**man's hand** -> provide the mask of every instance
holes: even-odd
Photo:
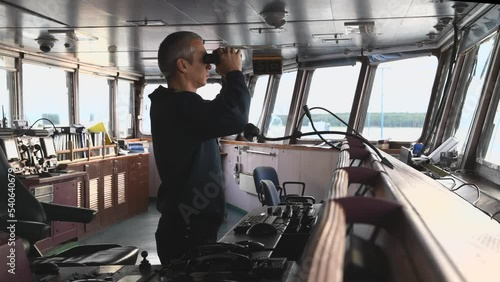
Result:
[[[227,47],[225,48],[220,48],[215,51],[219,54],[220,62],[216,67],[216,72],[221,75],[225,79],[225,74],[231,71],[237,70],[242,71],[242,55],[240,50],[237,50],[232,47]]]

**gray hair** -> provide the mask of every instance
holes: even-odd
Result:
[[[191,44],[192,40],[198,39],[201,40],[203,39],[197,34],[193,32],[185,31],[181,31],[170,34],[166,37],[160,45],[158,52],[158,65],[161,71],[165,76],[168,80],[176,71],[176,60],[180,58],[187,59],[191,64],[192,62],[195,49]]]

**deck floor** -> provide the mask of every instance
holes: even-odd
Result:
[[[126,246],[135,246],[139,248],[139,252],[148,251],[148,259],[151,264],[160,264],[156,250],[155,233],[160,214],[155,207],[155,201],[151,199],[147,212],[122,221],[92,235],[79,240],[78,243],[82,245],[109,243],[114,243]],[[227,210],[227,216],[219,231],[218,236],[219,239],[233,227],[244,215],[244,213],[228,206]],[[143,259],[139,254],[138,263]]]

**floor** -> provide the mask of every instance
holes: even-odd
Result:
[[[115,224],[97,233],[85,238],[79,240],[77,244],[84,245],[106,243],[114,243],[127,246],[135,246],[139,248],[139,253],[145,250],[149,253],[147,258],[151,264],[161,264],[156,253],[156,246],[154,234],[156,230],[157,225],[160,214],[156,209],[154,199],[152,199],[148,208],[148,212],[141,214]],[[245,214],[243,211],[228,205],[226,219],[219,230],[218,237],[219,239],[231,229]],[[143,258],[139,256],[137,264]]]

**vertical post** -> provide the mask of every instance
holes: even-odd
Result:
[[[380,139],[384,140],[383,128],[384,130],[384,69],[386,68],[381,68],[381,104],[380,123]]]

